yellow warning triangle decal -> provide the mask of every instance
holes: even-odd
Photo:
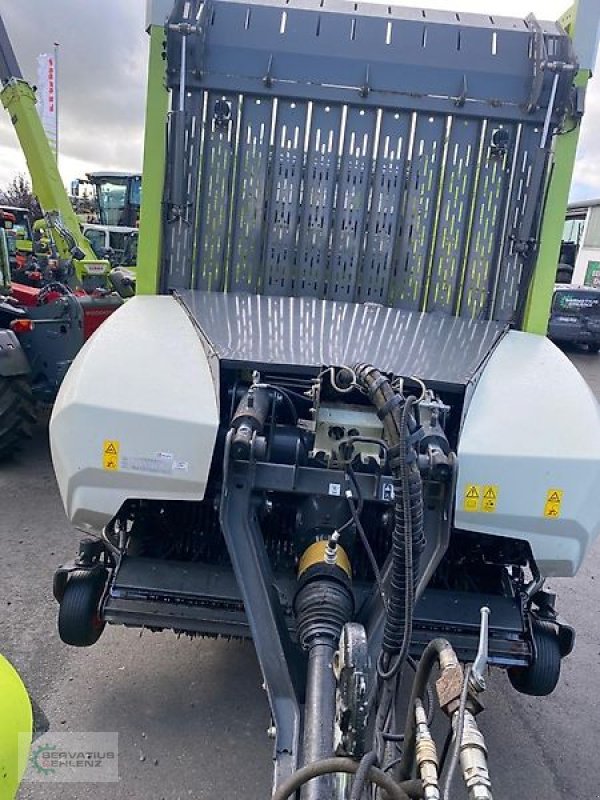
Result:
[[[493,488],[494,487],[489,487],[486,491],[484,495],[485,500],[486,499],[492,499],[492,500],[496,499],[496,493]]]
[[[479,494],[476,487],[475,486],[471,486],[465,496],[470,499],[475,499],[479,498]]]
[[[555,503],[559,503],[561,498],[560,497],[559,493],[555,491],[548,498],[547,502]]]
[[[111,442],[112,443],[108,443],[104,452],[109,455],[116,455],[117,451],[113,443]]]

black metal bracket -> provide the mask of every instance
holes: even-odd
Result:
[[[296,669],[304,664],[301,652],[290,639],[280,602],[275,589],[275,582],[257,518],[253,495],[254,483],[254,463],[249,461],[239,462],[230,458],[230,446],[232,435],[231,430],[226,439],[224,466],[225,471],[221,498],[220,521],[223,534],[243,601],[270,703],[275,731],[274,766],[274,787],[278,785],[298,767],[301,724],[301,684]]]

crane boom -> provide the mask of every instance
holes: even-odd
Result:
[[[33,189],[51,229],[60,259],[72,260],[78,282],[82,285],[88,276],[106,275],[110,269],[110,263],[97,259],[90,243],[81,232],[79,222],[63,184],[54,154],[51,148],[36,107],[36,91],[23,77],[3,20],[0,14],[0,80],[2,87],[0,98],[9,115],[24,154],[32,181]]]

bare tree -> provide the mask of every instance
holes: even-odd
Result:
[[[0,190],[0,204],[29,209],[34,219],[42,218],[42,213],[39,202],[33,193],[30,182],[24,174],[20,173],[13,178],[3,190]]]

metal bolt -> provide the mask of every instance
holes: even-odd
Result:
[[[267,732],[267,736],[271,739],[275,739],[277,731],[275,725],[272,725],[268,727]]]

